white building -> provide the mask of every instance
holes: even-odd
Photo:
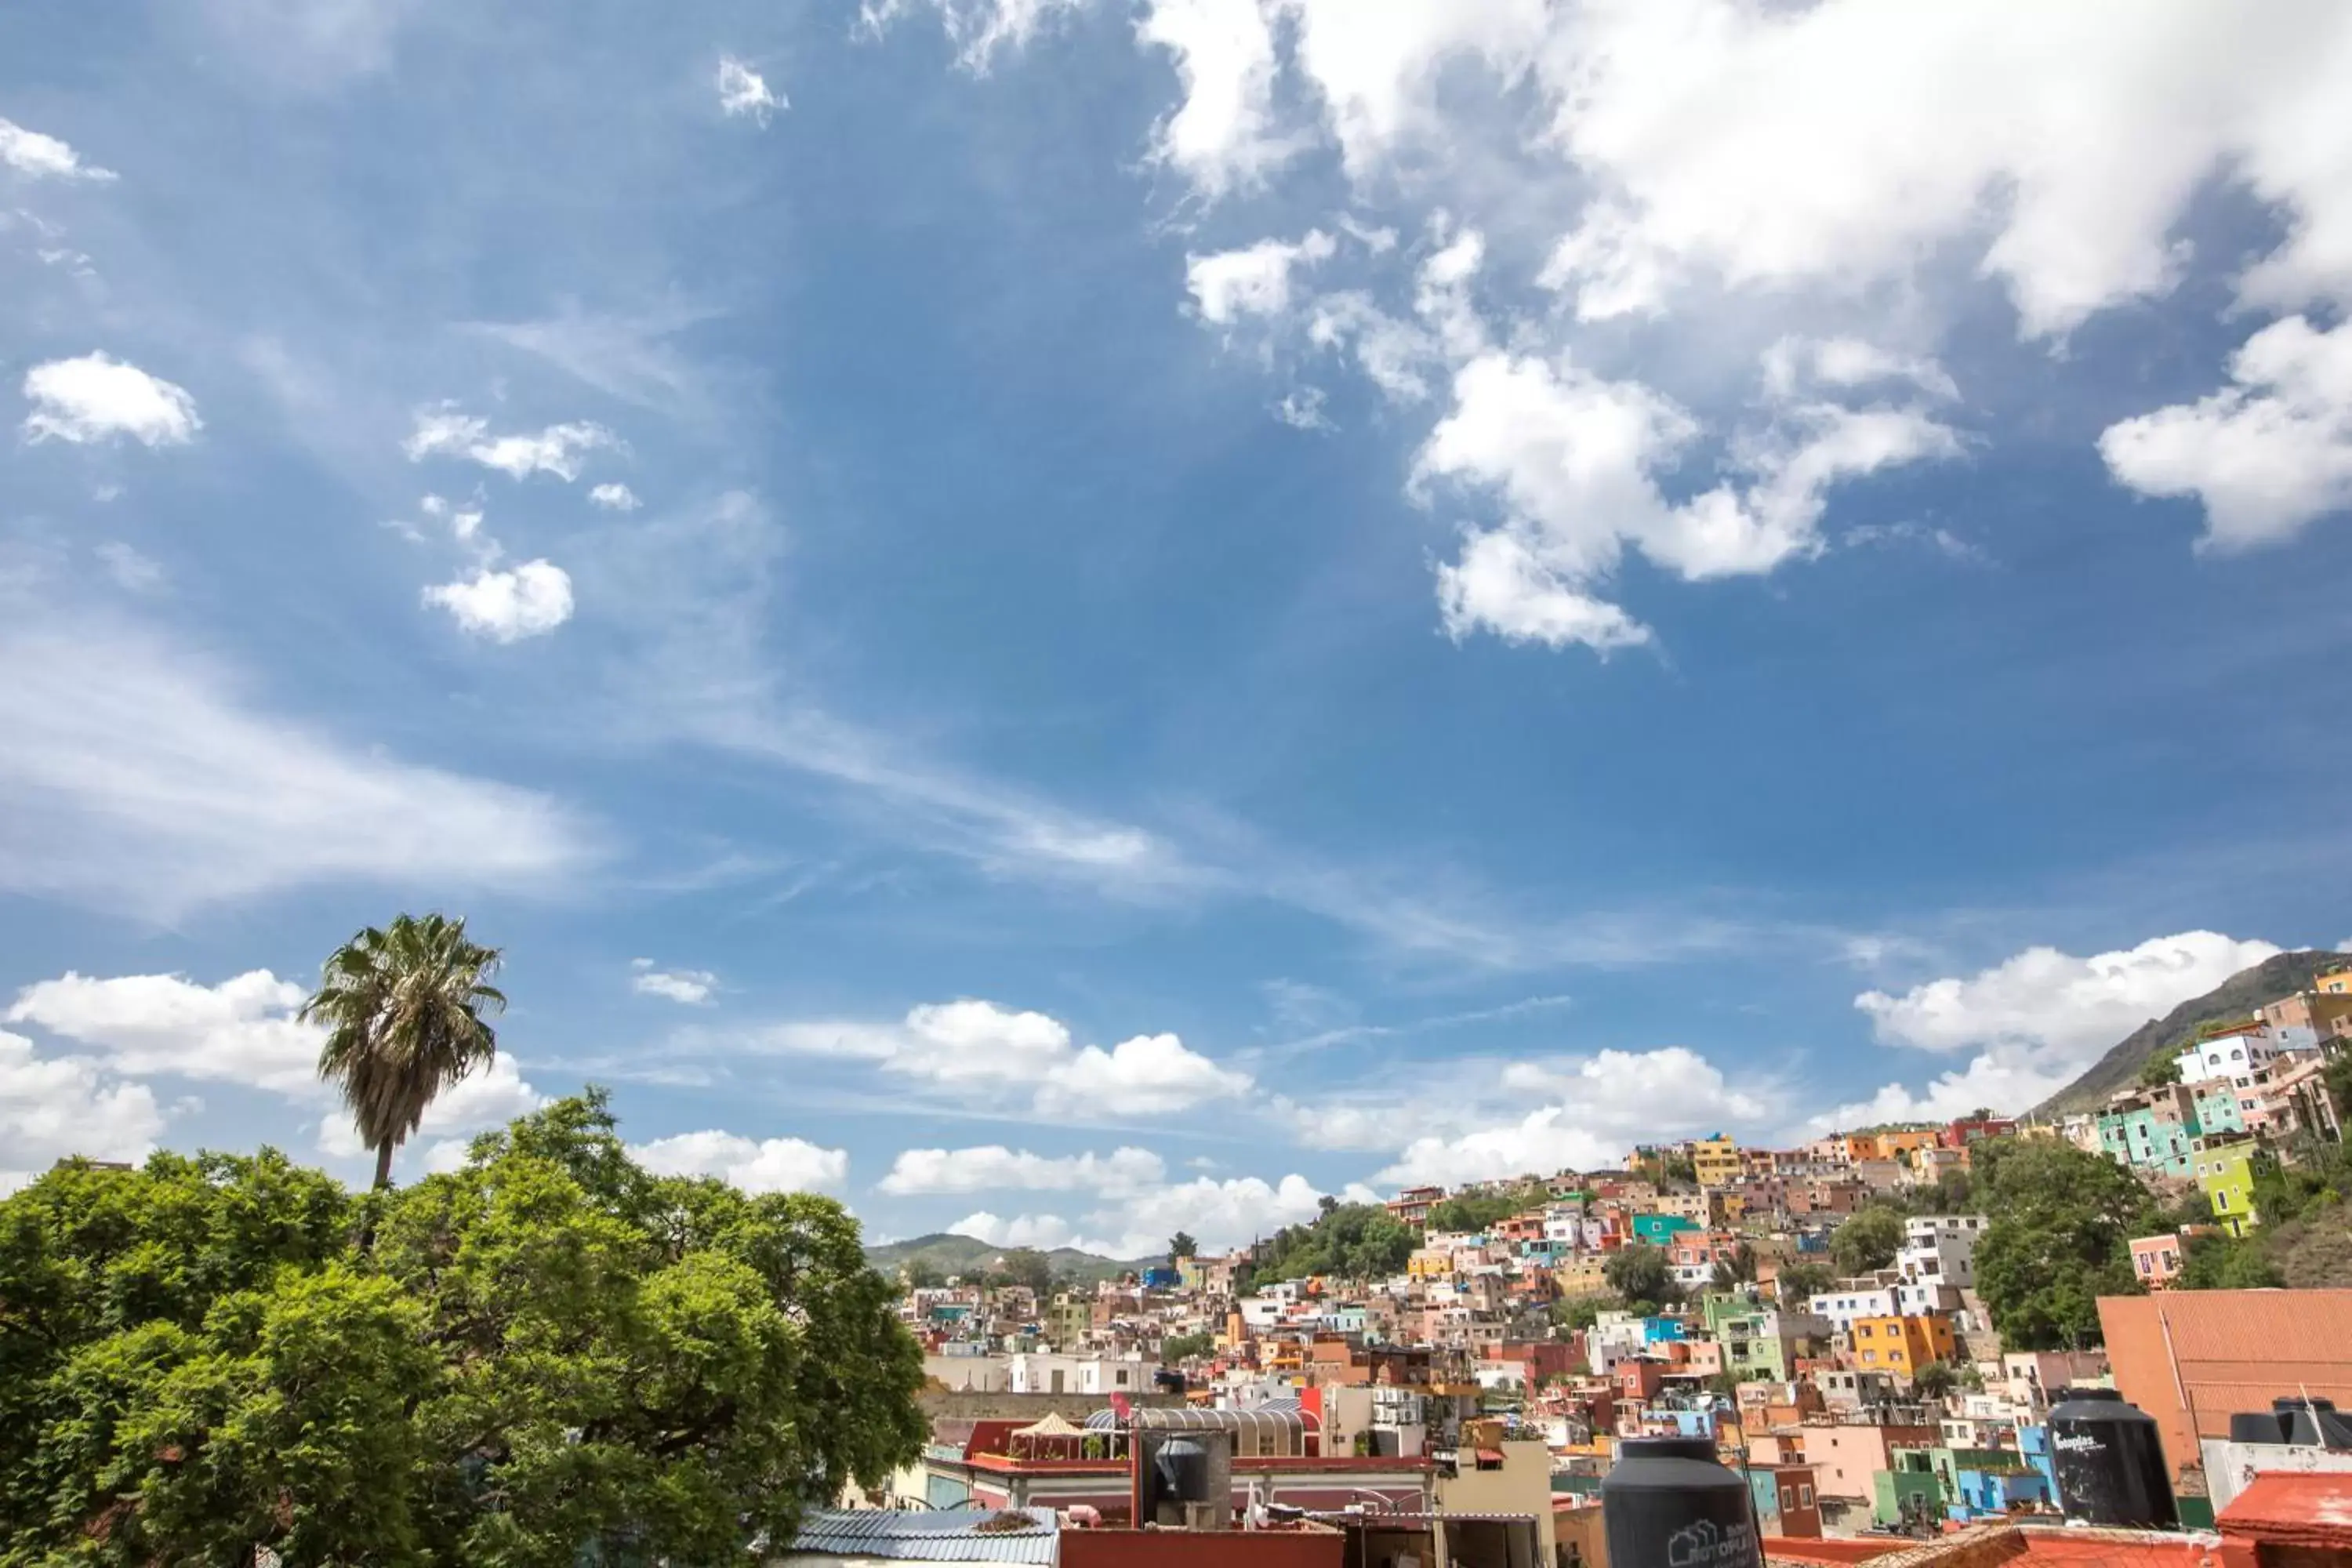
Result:
[[[1849,1285],[1813,1296],[1808,1303],[1809,1310],[1817,1317],[1827,1318],[1840,1333],[1849,1333],[1857,1318],[1901,1316],[1903,1311],[1897,1286],[1890,1284],[1864,1289]]]
[[[2219,1079],[2243,1079],[2276,1060],[2283,1052],[2317,1049],[2317,1034],[2308,1027],[2258,1026],[2198,1041],[2182,1049],[2175,1058],[2183,1082],[2194,1084]]]
[[[1988,1220],[1984,1215],[1914,1216],[1906,1221],[1905,1242],[1898,1254],[1896,1267],[1906,1285],[1944,1286],[1958,1289],[1974,1289],[1973,1253]]]
[[[1133,1394],[1151,1391],[1160,1365],[1133,1352],[1124,1356],[1081,1356],[1037,1352],[1016,1354],[1010,1358],[1006,1392],[1017,1394],[1067,1394],[1106,1396],[1115,1392]]]

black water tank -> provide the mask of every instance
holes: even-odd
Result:
[[[2177,1512],[2157,1422],[2110,1388],[2063,1388],[2047,1418],[2060,1505],[2067,1520],[2105,1526],[2152,1529],[2176,1526]]]
[[[1609,1562],[1625,1568],[1761,1568],[1762,1559],[1748,1483],[1717,1460],[1713,1440],[1695,1437],[1635,1437],[1620,1441],[1617,1460],[1601,1486]]]
[[[1209,1501],[1209,1454],[1204,1445],[1197,1439],[1179,1436],[1168,1439],[1157,1447],[1152,1458],[1158,1478],[1157,1500],[1162,1504]]]
[[[2333,1402],[2326,1397],[2274,1397],[2273,1409],[2284,1434],[2284,1441],[2293,1445],[2336,1448],[2352,1447],[2352,1421],[2338,1414]]]

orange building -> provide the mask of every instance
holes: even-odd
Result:
[[[2317,1396],[2352,1407],[2352,1289],[2334,1289],[2168,1291],[2147,1297],[2100,1297],[2097,1307],[2116,1387],[2131,1402],[2158,1419],[2166,1457],[2176,1479],[2186,1467],[2201,1466],[2198,1437],[2227,1437],[2231,1413],[2266,1410],[2277,1397]]]
[[[1948,1317],[1941,1313],[1916,1315],[1857,1318],[1849,1335],[1855,1365],[1863,1370],[1890,1372],[1907,1377],[1930,1362],[1953,1360],[1958,1344]]]

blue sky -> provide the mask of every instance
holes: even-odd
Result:
[[[2334,5],[2278,5],[2256,26],[2187,1],[2053,21],[1853,4],[1008,0],[677,6],[203,0],[129,13],[32,0],[0,26],[0,1173],[68,1153],[274,1142],[357,1177],[366,1161],[312,1081],[292,1005],[336,941],[403,908],[459,910],[509,957],[501,1068],[454,1094],[403,1159],[421,1171],[471,1131],[593,1079],[656,1163],[839,1193],[883,1236],[938,1229],[1141,1250],[1181,1225],[1220,1245],[1312,1211],[1318,1194],[1608,1161],[1633,1140],[2032,1103],[2137,1023],[2278,947],[2344,938],[2339,548],[2352,477],[2352,150],[2333,128],[2352,76],[2352,17]]]

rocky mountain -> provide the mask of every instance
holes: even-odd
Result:
[[[868,1263],[886,1275],[894,1275],[910,1260],[920,1259],[948,1277],[979,1274],[1011,1248],[993,1246],[971,1237],[948,1233],[937,1233],[866,1247]],[[1122,1261],[1071,1247],[1059,1247],[1045,1252],[1056,1274],[1091,1283],[1164,1261],[1159,1258]]]
[[[2154,1054],[2173,1052],[2187,1045],[2203,1026],[2246,1017],[2261,1005],[2290,992],[2309,987],[2315,973],[2347,961],[2343,953],[2322,951],[2284,952],[2238,973],[2207,994],[2179,1005],[2162,1018],[2148,1021],[2113,1047],[2075,1081],[2034,1110],[2038,1117],[2094,1109],[2114,1092],[2135,1082],[2143,1064]]]

